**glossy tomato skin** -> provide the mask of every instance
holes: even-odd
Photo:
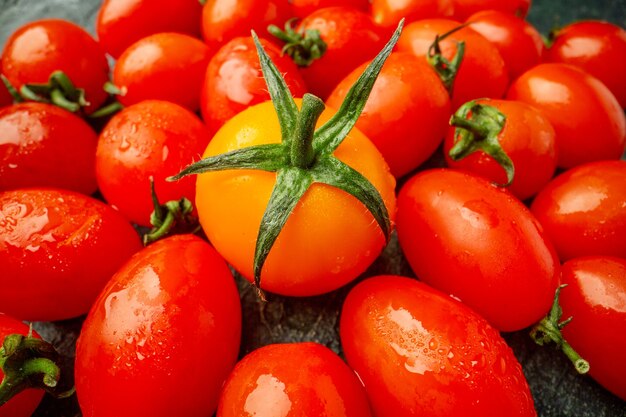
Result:
[[[559,263],[555,252],[539,224],[527,208],[507,191],[496,187],[486,180],[468,173],[447,169],[426,170],[413,177],[403,187],[398,198],[397,228],[400,245],[411,267],[420,280],[448,294],[453,294],[488,320],[493,326],[502,331],[513,331],[527,327],[541,319],[549,310],[559,278]]]
[[[129,223],[116,211],[99,201],[81,194],[65,190],[37,188],[0,192],[0,264],[4,267],[1,282],[3,290],[0,294],[0,307],[2,311],[22,320],[51,321],[76,317],[87,312],[97,295],[119,266],[142,247],[138,235]]]
[[[89,113],[102,106],[107,97],[107,93],[102,88],[109,78],[109,67],[104,53],[97,42],[82,28],[68,21],[55,19],[46,19],[29,23],[21,27],[13,33],[6,43],[2,56],[2,67],[5,75],[12,84],[19,90],[25,83],[47,83],[50,76],[54,71],[61,70],[68,76],[76,87],[85,89],[86,100],[91,104],[84,109]]]
[[[366,395],[361,383],[354,373],[334,352],[322,345],[315,343],[269,344],[250,353],[239,362],[225,383],[220,399],[217,417],[239,417],[244,415],[293,417],[314,416],[370,417],[371,413]]]
[[[552,178],[555,172],[557,159],[557,153],[555,143],[555,132],[547,118],[540,112],[526,103],[508,100],[497,100],[483,99],[476,103],[494,107],[504,114],[506,119],[503,129],[498,136],[498,140],[502,148],[512,161],[515,168],[515,175],[512,184],[507,188],[522,201],[531,197],[541,190]],[[507,178],[505,170],[491,157],[481,150],[458,161],[451,160],[449,152],[458,139],[455,126],[450,126],[444,142],[444,154],[449,167],[471,171],[497,184],[506,184]]]
[[[30,389],[21,392],[6,403],[0,407],[0,417],[31,417],[41,400],[44,394],[43,390]],[[29,326],[14,318],[3,313],[0,313],[0,344],[4,341],[5,337],[12,334],[21,334],[25,336],[29,334]],[[5,376],[0,369],[0,380]],[[37,338],[40,336],[33,331],[32,335]]]
[[[532,2],[531,0],[452,0],[454,13],[452,18],[463,21],[471,15],[480,11],[487,10],[496,10],[508,13],[521,18],[525,18]]]
[[[501,98],[504,94],[508,85],[508,76],[505,64],[496,47],[482,36],[467,26],[453,34],[440,43],[443,56],[451,61],[457,50],[458,41],[465,41],[465,53],[452,89],[452,110],[454,111],[461,105],[472,99],[481,98]],[[397,44],[397,50],[412,53],[419,57],[427,57],[429,48],[438,34],[442,35],[462,24],[449,19],[425,19],[408,24],[405,28]]]
[[[586,162],[608,159],[620,159],[626,147],[626,119],[623,111],[615,97],[599,80],[578,68],[566,64],[548,63],[533,67],[513,82],[507,94],[507,99],[523,101],[539,109],[550,121],[555,130],[558,153],[558,166],[562,168],[570,168]]]
[[[111,279],[93,306],[83,326],[77,345],[75,375],[77,395],[84,417],[124,417],[209,416],[215,411],[221,385],[236,362],[241,332],[241,306],[232,274],[223,260],[208,243],[193,235],[177,235],[154,243],[131,258]]]
[[[33,102],[27,102],[6,107],[0,109],[0,131],[2,135],[0,146],[0,190],[12,189],[35,186],[49,186],[72,190],[86,194],[92,194],[97,188],[95,173],[95,153],[97,141],[97,135],[83,119],[63,109],[49,104]]]
[[[544,58],[545,62],[560,62],[577,66],[602,81],[616,97],[622,108],[626,108],[626,80],[624,76],[626,72],[626,30],[616,25],[601,21],[583,21],[573,23],[559,30],[555,34],[554,42],[551,47],[547,49]]]
[[[325,293],[340,287],[358,276],[375,260],[385,244],[385,238],[371,215],[360,202],[348,194],[329,186],[314,182],[295,207],[270,252],[261,274],[261,288],[271,292],[293,296],[306,296]],[[209,239],[221,255],[245,277],[252,282],[253,262],[256,237],[276,179],[276,173],[257,170],[230,170],[204,173],[197,177],[196,204],[201,224]],[[271,102],[266,102],[244,110],[229,121],[215,135],[204,153],[205,157],[240,148],[267,143],[279,143],[281,136],[277,117]],[[333,155],[364,175],[381,194],[393,223],[395,216],[395,181],[382,157],[373,144],[358,129],[353,129]],[[333,110],[325,110],[318,122],[318,128],[332,116]]]
[[[235,38],[223,45],[211,59],[207,68],[201,95],[201,107],[203,119],[212,136],[222,125],[236,114],[250,106],[271,99],[262,74],[258,57],[254,43],[250,36]],[[280,48],[260,37],[261,44],[282,75],[291,92],[294,97],[301,97],[308,91],[295,63],[289,57],[282,54]]]
[[[572,346],[590,365],[590,375],[603,386],[626,401],[626,387],[623,382],[626,369],[626,361],[623,356],[626,342],[626,259],[611,257],[580,257],[565,262],[562,269],[562,283],[568,285],[560,292],[560,302],[564,318],[573,317],[572,321],[562,329],[563,336]]]
[[[166,178],[176,174],[187,165],[199,158],[209,141],[208,132],[198,117],[186,109],[171,102],[148,100],[126,108],[114,116],[105,127],[99,137],[96,156],[96,175],[100,190],[105,199],[131,221],[140,225],[149,226],[150,215],[154,209],[151,194],[149,178],[153,178],[159,201],[163,203],[185,197],[193,202],[194,196],[194,179],[187,178],[177,182],[166,182]]]
[[[436,150],[447,130],[447,123],[450,116],[450,101],[447,91],[430,65],[423,60],[409,53],[397,52],[391,54],[380,73],[356,126],[375,144],[389,165],[392,173],[396,178],[403,176],[420,165]],[[363,72],[367,62],[350,73],[335,89],[327,101],[328,106],[338,108],[352,86]]]
[[[200,90],[204,77],[206,69],[213,52],[208,46],[201,41],[188,35],[170,32],[151,35],[138,41],[125,50],[119,58],[113,72],[113,83],[125,93],[117,98],[123,105],[127,106],[151,99],[169,101],[180,105],[192,111],[196,111],[199,107],[200,101]]]
[[[529,23],[522,18],[504,11],[486,10],[473,14],[466,21],[471,22],[470,27],[495,45],[503,58],[511,81],[515,79],[524,72],[541,62],[544,46],[543,40],[540,33]]]
[[[294,16],[300,18],[304,18],[318,9],[338,6],[355,8],[367,12],[369,11],[370,3],[368,0],[290,0],[289,2]]]
[[[416,20],[441,17],[450,16],[452,13],[452,0],[446,0],[372,0],[372,15],[376,24],[386,27],[392,27],[397,25],[401,18],[406,18],[405,24]]]
[[[374,413],[377,417],[450,416],[466,417],[499,416],[536,416],[532,398],[521,368],[511,350],[495,329],[480,316],[465,305],[414,279],[396,276],[378,276],[359,283],[348,295],[342,309],[340,325],[341,341],[348,364],[357,372],[364,384]]]
[[[553,243],[562,262],[575,257],[598,255],[626,258],[626,186],[626,161],[601,161],[582,165],[569,170],[556,177],[537,195],[531,206],[532,212],[540,222]]]
[[[194,0],[104,0],[98,12],[96,23],[96,30],[100,44],[104,50],[115,58],[119,57],[125,49],[135,42],[143,38],[156,33],[169,32],[184,33],[197,38],[201,36],[200,26],[202,10],[201,2]]]
[[[357,67],[363,63],[374,58],[383,46],[386,40],[382,35],[383,31],[377,27],[369,15],[353,8],[343,7],[330,7],[317,10],[298,23],[297,31],[303,31],[316,29],[320,32],[320,36],[327,46],[327,50],[321,58],[312,62],[310,66],[299,68],[310,92],[323,99],[327,98],[339,82]]]
[[[250,31],[254,30],[260,36],[266,36],[268,25],[272,24],[282,27],[287,20],[293,17],[289,6],[285,0],[207,0],[203,8],[202,17],[202,31],[205,42],[215,50],[231,39],[242,36],[250,36]]]

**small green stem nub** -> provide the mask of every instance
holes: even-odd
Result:
[[[457,51],[451,61],[446,59],[442,54],[440,42],[444,40],[451,35],[467,26],[470,23],[466,23],[456,27],[449,31],[441,35],[437,35],[434,41],[429,47],[427,59],[429,63],[434,69],[436,71],[447,90],[450,96],[452,96],[454,84],[459,69],[464,57],[465,49],[465,42],[463,41],[457,42]]]
[[[291,144],[291,154],[290,152],[292,166],[302,168],[309,168],[315,159],[316,155],[312,145],[313,141],[316,124],[319,117],[324,110],[325,106],[322,100],[315,96],[307,93],[303,96],[302,107],[298,117],[294,134]]]
[[[316,60],[321,58],[325,53],[327,49],[327,45],[321,37],[319,30],[315,29],[308,29],[305,31],[296,31],[291,24],[297,19],[293,18],[285,23],[285,27],[284,31],[275,25],[269,25],[267,29],[270,34],[285,43],[281,53],[289,55],[299,67],[308,67]]]
[[[562,350],[568,358],[574,365],[579,374],[584,374],[590,371],[590,366],[588,362],[581,357],[563,337],[561,331],[573,318],[571,317],[564,321],[560,322],[563,313],[559,303],[560,290],[568,285],[564,284],[558,287],[556,291],[552,307],[548,315],[537,324],[531,331],[531,336],[536,343],[541,346],[550,343],[555,343],[557,348]]]

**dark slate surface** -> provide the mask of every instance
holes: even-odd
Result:
[[[588,377],[578,376],[564,357],[554,350],[536,347],[530,340],[525,330],[504,336],[521,362],[530,385],[539,417],[626,417],[626,403],[605,390]],[[335,351],[341,353],[338,335],[338,322],[341,303],[354,283],[327,295],[303,299],[292,299],[270,295],[269,303],[261,304],[247,284],[239,280],[239,285],[244,311],[242,355],[256,348],[270,343],[293,341],[317,341],[326,345]],[[4,44],[10,33],[23,23],[44,17],[66,18],[87,27],[93,33],[93,24],[100,0],[0,0],[0,46]],[[602,18],[626,27],[626,0],[535,0],[528,19],[546,34],[552,27],[566,24],[578,18]],[[79,333],[82,319],[54,323],[36,323],[34,328],[68,357],[67,362],[71,366],[75,341]],[[363,276],[369,276],[382,273],[412,275],[394,239],[381,256]],[[75,397],[59,401],[46,397],[34,416],[39,417],[80,417]]]

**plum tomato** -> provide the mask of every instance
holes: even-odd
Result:
[[[375,84],[370,96],[356,125],[377,147],[389,165],[393,175],[398,178],[411,171],[427,160],[440,144],[445,134],[450,113],[450,100],[447,92],[433,68],[425,61],[409,53],[397,52],[391,54],[384,66]],[[351,72],[335,89],[326,103],[331,107],[338,108],[352,86],[366,67],[367,62]]]
[[[480,11],[489,10],[495,10],[505,12],[521,18],[525,18],[529,10],[531,4],[531,0],[452,0],[454,12],[452,18],[462,21],[466,20],[471,15]]]
[[[97,295],[120,265],[141,247],[139,236],[128,222],[117,212],[103,203],[90,197],[66,190],[33,188],[0,192],[0,264],[4,270],[1,276],[0,310],[22,320],[52,321],[75,317],[86,313]]]
[[[560,275],[558,257],[539,223],[525,206],[506,190],[497,188],[484,179],[469,173],[447,169],[431,169],[417,174],[404,184],[398,198],[397,228],[400,245],[412,269],[420,280],[446,293],[453,295],[482,315],[495,327],[502,331],[515,331],[531,325],[540,320],[550,308]]]
[[[536,417],[536,413],[529,388],[521,368],[512,351],[496,330],[483,318],[463,304],[416,280],[397,276],[376,276],[357,284],[348,295],[343,306],[340,322],[340,337],[347,361],[363,382],[374,414],[378,417],[412,417],[416,416],[451,417],[517,416],[522,417]]]
[[[566,169],[587,162],[609,159],[620,159],[626,147],[626,117],[616,98],[602,82],[578,68],[567,64],[555,63],[546,63],[534,67],[524,73],[511,84],[506,99],[523,101],[537,108],[548,118],[555,130],[558,155],[558,166]]]
[[[12,189],[36,186],[48,186],[72,190],[86,194],[92,194],[97,188],[95,173],[95,153],[97,142],[97,134],[83,119],[63,109],[49,104],[33,102],[27,102],[0,108],[0,190]]]
[[[19,90],[24,84],[47,84],[51,75],[56,71],[61,71],[67,75],[76,88],[84,89],[86,100],[89,104],[85,107],[85,112],[90,113],[99,108],[107,98],[107,94],[103,88],[105,83],[109,80],[109,67],[105,55],[100,46],[84,29],[68,21],[56,19],[46,19],[28,23],[14,32],[7,41],[2,56],[2,66],[4,74],[14,87]]]
[[[464,105],[451,120],[451,126],[444,141],[444,153],[448,166],[473,172],[499,185],[507,185],[509,174],[513,179],[508,189],[522,201],[539,192],[553,177],[556,167],[557,156],[555,142],[555,132],[547,118],[539,111],[526,103],[509,100],[498,100],[482,99]]]
[[[602,81],[615,96],[622,108],[626,108],[626,50],[626,30],[609,22],[597,21],[582,21],[573,23],[553,32],[553,42],[544,55],[544,62],[558,62],[575,65]]]
[[[317,343],[291,343],[267,345],[252,352],[246,356],[237,364],[225,383],[220,398],[217,417],[266,416],[294,417],[305,416],[371,417],[370,407],[363,386],[352,370],[331,350]]]
[[[229,119],[249,106],[271,99],[265,83],[256,51],[252,38],[248,37],[235,38],[223,45],[211,59],[207,68],[201,95],[201,107],[203,119],[211,136]],[[294,97],[302,97],[307,89],[297,67],[289,57],[282,55],[280,48],[260,37],[260,42],[284,78],[291,92]]]
[[[113,70],[113,84],[123,92],[117,98],[123,105],[127,106],[151,99],[169,101],[180,105],[192,111],[198,110],[200,103],[200,91],[208,64],[213,52],[208,46],[201,41],[188,35],[176,33],[158,33],[142,39],[133,44],[121,54]]]
[[[469,27],[464,27],[451,34],[439,42],[442,57],[452,63],[458,50],[459,42],[464,42],[465,48],[463,58],[456,72],[456,77],[450,87],[452,102],[452,111],[456,111],[461,105],[473,99],[482,98],[501,98],[505,93],[509,81],[506,66],[496,46]],[[447,19],[425,19],[409,23],[406,27],[398,43],[398,50],[412,53],[420,57],[428,58],[430,48],[437,36],[441,36],[459,27],[461,23]]]
[[[137,253],[112,277],[92,307],[84,323],[77,343],[75,373],[76,391],[84,417],[167,417],[171,416],[204,417],[212,415],[216,408],[221,387],[235,363],[238,354],[241,331],[241,309],[239,297],[233,277],[225,262],[208,243],[193,235],[177,235],[158,241]]]
[[[153,34],[165,32],[183,33],[197,38],[201,36],[201,23],[202,6],[198,0],[104,0],[98,12],[96,23],[96,30],[99,42],[103,49],[115,58],[119,57],[124,50],[140,39]]]
[[[193,201],[195,192],[193,180],[188,179],[175,183],[166,182],[165,178],[176,173],[184,166],[199,158],[210,139],[206,128],[197,116],[179,105],[165,101],[149,100],[127,107],[112,118],[101,133],[98,142],[96,156],[96,176],[101,193],[107,201],[133,222],[145,226],[149,226],[153,205],[149,180],[151,176],[160,201],[178,200],[183,197]]]
[[[372,15],[374,20],[379,26],[388,27],[395,26],[401,18],[405,18],[407,23],[417,20],[424,19],[450,16],[452,13],[452,0],[371,0]]]
[[[536,28],[522,18],[506,12],[494,10],[485,10],[471,15],[467,20],[471,28],[480,34],[496,46],[502,57],[508,70],[509,80],[513,80],[527,70],[541,62],[544,46],[543,38]]]
[[[370,4],[369,0],[289,0],[293,15],[299,18],[304,18],[318,9],[330,7],[335,7],[339,6],[344,7],[351,7],[367,12],[369,11]]]
[[[0,417],[31,417],[44,395],[44,390],[29,389],[19,393],[0,407]],[[0,312],[0,345],[4,341],[5,337],[12,334],[20,334],[25,336],[29,334],[29,326],[14,318]],[[32,337],[40,338],[33,330]],[[5,376],[0,369],[0,380]]]
[[[531,210],[541,224],[555,247],[562,262],[575,257],[598,255],[626,258],[626,184],[626,161],[599,161],[578,166],[562,173],[551,181],[537,195],[531,205]]]
[[[561,290],[559,302],[563,312],[563,318],[573,318],[561,331],[564,338],[590,365],[589,374],[603,386],[626,401],[626,387],[623,382],[626,371],[626,360],[623,354],[626,343],[626,259],[620,258],[599,256],[575,258],[564,263],[562,269],[562,283],[568,285]]]

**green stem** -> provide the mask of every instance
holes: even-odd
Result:
[[[20,103],[24,101],[24,99],[22,98],[17,90],[6,77],[2,74],[0,74],[0,79],[12,97],[15,103]]]
[[[470,23],[466,23],[456,27],[441,35],[438,34],[435,38],[434,42],[429,47],[427,59],[429,63],[434,69],[439,76],[442,82],[446,88],[450,96],[452,96],[454,84],[459,69],[464,57],[465,49],[465,41],[457,41],[457,50],[452,60],[448,60],[442,55],[442,51],[439,43],[444,40],[456,32],[466,27]]]
[[[307,93],[303,96],[302,107],[297,120],[295,134],[291,144],[291,162],[293,166],[303,168],[309,168],[315,159],[315,152],[312,145],[313,141],[316,124],[319,117],[324,110],[325,106],[322,100],[315,96]]]
[[[318,29],[309,29],[305,31],[296,31],[291,24],[297,19],[292,19],[286,22],[284,31],[274,25],[269,25],[267,29],[269,33],[286,44],[282,47],[282,52],[290,56],[299,67],[308,67],[316,60],[321,58],[325,53],[327,49],[327,45],[322,38]]]
[[[53,104],[66,110],[73,113],[78,111],[80,109],[80,105],[67,99],[63,92],[58,89],[53,89],[50,93],[50,99]]]
[[[90,114],[88,117],[92,119],[96,119],[110,116],[122,110],[124,107],[120,102],[115,101],[105,106]]]
[[[111,95],[120,95],[122,96],[126,94],[126,93],[125,89],[123,89],[117,86],[110,81],[107,81],[104,85],[103,87],[104,91]]]

